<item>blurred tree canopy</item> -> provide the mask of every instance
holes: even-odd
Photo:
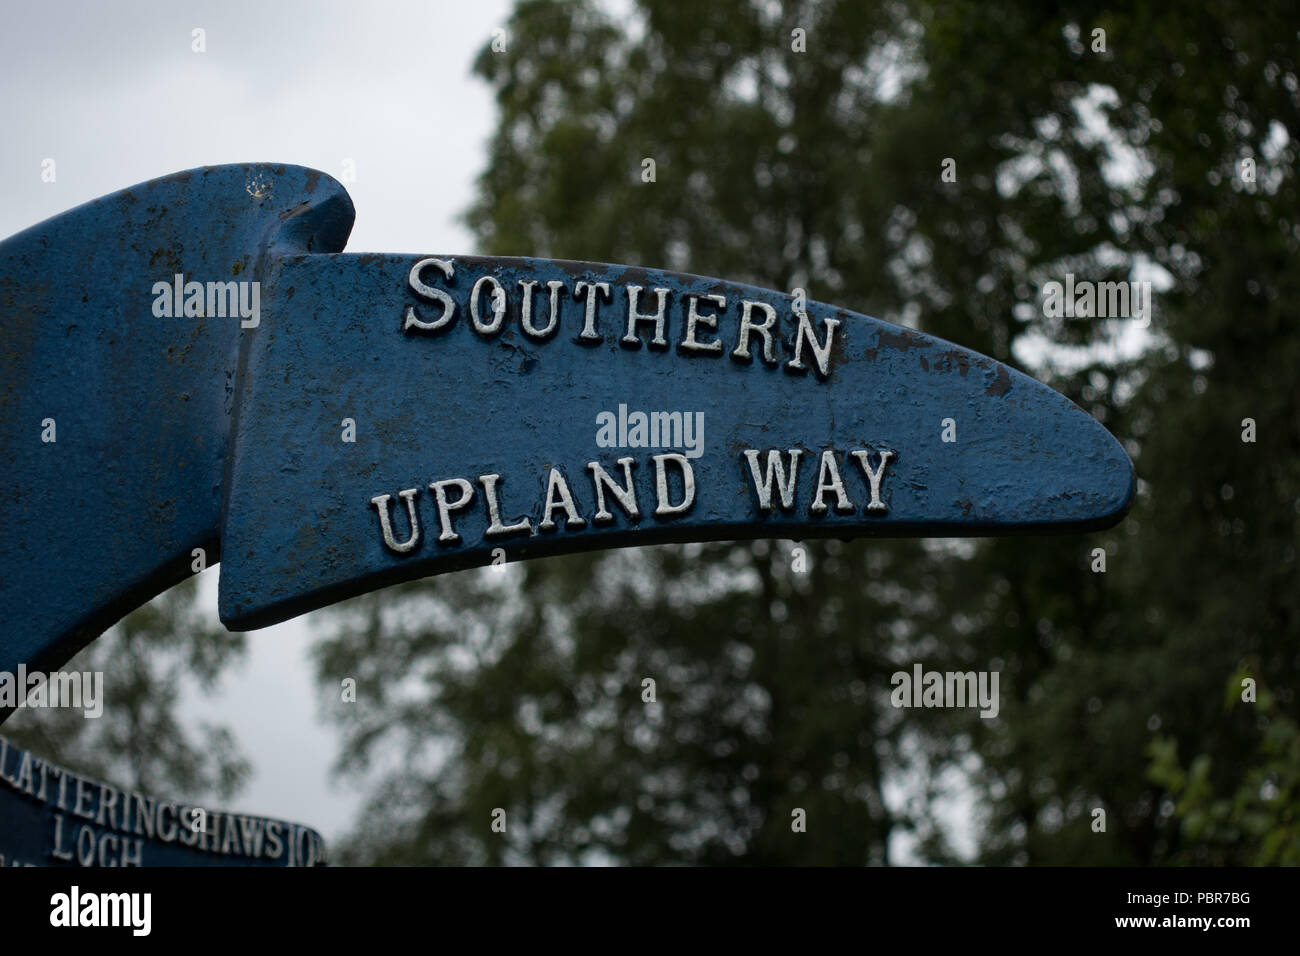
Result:
[[[1177,801],[1173,810],[1187,839],[1170,861],[1180,863],[1243,863],[1255,865],[1300,865],[1300,755],[1300,729],[1294,719],[1279,712],[1277,700],[1268,688],[1259,686],[1248,665],[1227,682],[1224,713],[1240,706],[1258,706],[1262,731],[1249,754],[1237,764],[1245,769],[1231,793],[1216,795],[1211,754],[1200,753],[1185,770],[1179,763],[1176,740],[1166,737],[1152,739],[1150,777]]]
[[[1109,533],[1042,538],[800,544],[809,568],[796,572],[792,542],[691,545],[585,555],[434,579],[359,598],[320,615],[319,680],[344,739],[339,771],[366,782],[367,809],[340,856],[354,862],[866,864],[909,858],[935,862],[1139,864],[1295,861],[1297,794],[1294,765],[1300,586],[1295,557],[1300,508],[1297,142],[1297,23],[1278,6],[1137,3],[1121,13],[1073,3],[637,1],[621,16],[589,2],[524,2],[515,7],[504,53],[484,47],[475,70],[494,89],[501,116],[468,218],[485,253],[623,262],[714,275],[787,290],[915,326],[1024,368],[1073,398],[1125,441],[1141,480],[1133,514]],[[934,669],[1000,671],[1001,714],[891,708],[889,675],[918,661]],[[1038,289],[1069,272],[1080,278],[1154,280],[1153,320],[1044,319]],[[1269,702],[1223,708],[1223,687],[1249,663]],[[358,679],[356,704],[338,702],[339,679]],[[642,181],[643,159],[655,160],[655,182]]]

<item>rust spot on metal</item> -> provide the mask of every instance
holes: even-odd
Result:
[[[936,370],[949,371],[955,366],[961,377],[965,378],[971,366],[970,356],[961,350],[950,350],[941,354],[935,364]]]
[[[890,348],[900,351],[904,351],[914,348],[925,348],[932,344],[922,335],[911,329],[900,327],[896,332],[883,330],[878,335],[877,340],[879,348]]]
[[[985,392],[986,395],[999,397],[1004,395],[1011,387],[1011,380],[1007,369],[1004,366],[998,365],[995,379],[988,387]]]

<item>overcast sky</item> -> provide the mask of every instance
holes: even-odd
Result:
[[[179,170],[228,162],[275,161],[314,167],[340,177],[350,159],[357,179],[346,184],[358,214],[347,251],[474,252],[469,232],[456,221],[471,199],[495,116],[489,89],[468,74],[475,53],[508,18],[508,0],[408,2],[341,2],[35,3],[4,0],[0,48],[0,238],[114,190]],[[186,719],[215,718],[232,725],[255,766],[254,780],[227,808],[276,816],[314,826],[331,839],[345,830],[357,808],[355,792],[330,788],[327,775],[335,754],[333,733],[319,721],[306,649],[309,620],[305,618],[250,634],[248,664],[229,673],[218,699],[189,701]],[[204,574],[205,603],[215,620],[215,571]],[[55,182],[42,182],[42,163],[54,159]],[[193,52],[195,28],[203,29],[206,52]]]

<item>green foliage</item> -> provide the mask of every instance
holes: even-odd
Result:
[[[1245,771],[1235,789],[1221,791],[1211,772],[1214,757],[1205,753],[1198,754],[1185,769],[1179,760],[1177,740],[1159,736],[1150,743],[1149,777],[1169,794],[1171,814],[1179,823],[1185,846],[1169,862],[1197,865],[1300,865],[1300,729],[1294,719],[1280,713],[1276,697],[1267,688],[1259,688],[1256,702],[1244,701],[1244,680],[1252,675],[1247,667],[1227,681],[1225,713],[1236,709],[1255,710],[1255,733],[1244,760],[1236,761]]]
[[[1255,723],[1212,706],[1246,655],[1274,690],[1270,727],[1295,726],[1300,449],[1294,378],[1300,363],[1296,142],[1300,142],[1294,21],[1267,8],[1209,3],[1192,10],[1148,3],[1101,15],[1091,5],[933,2],[760,4],[731,0],[702,5],[640,0],[626,23],[585,2],[519,2],[507,53],[482,52],[475,69],[495,90],[501,119],[469,218],[484,252],[629,262],[752,281],[915,325],[1014,364],[1041,352],[1033,368],[1124,438],[1142,479],[1133,515],[1107,534],[953,543],[890,542],[805,544],[812,570],[792,573],[788,544],[721,544],[582,556],[424,582],[359,599],[332,612],[318,659],[321,684],[335,692],[340,674],[358,675],[358,702],[332,710],[345,736],[340,767],[373,780],[366,814],[343,858],[379,862],[888,863],[901,836],[927,861],[954,860],[953,830],[938,823],[939,796],[955,790],[977,799],[978,859],[990,863],[1151,864],[1213,858],[1230,823],[1280,862],[1294,851],[1294,824],[1248,801],[1222,819],[1204,801],[1267,777],[1287,794],[1280,738],[1263,747]],[[1149,333],[1124,341],[1124,323],[1042,317],[1037,289],[1068,272],[1097,281],[1133,277],[1143,263],[1167,273]],[[996,721],[954,711],[895,711],[888,705],[889,674],[918,660],[930,669],[998,669],[1003,703]],[[1171,746],[1196,755],[1185,778],[1176,778]],[[1196,823],[1161,812],[1172,794]],[[808,832],[791,833],[793,808],[807,809]],[[1093,548],[1106,549],[1107,573],[1089,570]],[[1089,827],[1095,807],[1109,810],[1106,833]],[[657,703],[641,701],[642,679],[657,680]],[[490,829],[494,808],[508,811],[506,834]],[[791,51],[793,29],[806,30],[808,53]],[[1255,420],[1258,441],[1241,442],[1242,418]],[[957,182],[940,181],[944,158],[956,159]],[[1106,29],[1106,52],[1091,50],[1092,28]],[[656,160],[656,182],[641,181],[642,159]],[[1155,732],[1161,769],[1146,774]],[[1256,160],[1256,181],[1242,179],[1242,159]]]

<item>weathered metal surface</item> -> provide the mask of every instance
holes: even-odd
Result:
[[[214,280],[253,278],[276,251],[341,250],[352,222],[351,203],[340,185],[325,175],[296,166],[208,167],[157,179],[91,202],[0,242],[0,650],[0,671],[15,673],[18,664],[51,671],[127,612],[191,573],[193,548],[204,547],[209,563],[218,559],[223,474],[241,331],[239,321],[154,317],[152,284],[178,273]],[[44,420],[55,421],[54,443],[41,441]]]
[[[223,526],[222,617],[235,626],[257,626],[393,581],[491,562],[496,547],[510,560],[580,550],[679,540],[830,536],[984,534],[1094,527],[1117,519],[1127,504],[1132,482],[1131,464],[1114,439],[1093,419],[1050,388],[976,353],[913,331],[811,301],[805,311],[821,335],[828,319],[838,323],[825,378],[804,344],[801,374],[789,370],[797,321],[790,296],[710,279],[625,267],[528,259],[510,260],[447,256],[452,278],[429,266],[420,279],[449,293],[456,309],[438,335],[403,328],[409,307],[432,323],[445,309],[411,292],[409,278],[418,256],[306,256],[279,261],[270,275],[262,326],[251,332],[230,456],[229,499]],[[655,456],[668,448],[599,447],[598,413],[618,414],[620,405],[631,411],[703,414],[703,448],[691,464],[695,503],[684,513],[657,517]],[[792,509],[761,510],[745,450],[802,452]],[[768,366],[751,336],[749,362],[734,360],[743,301],[769,304],[781,323],[775,364]],[[609,505],[613,520],[597,525],[593,461],[624,484],[618,458],[632,457],[640,521]],[[645,322],[635,349],[626,346],[629,286],[668,289],[663,349],[648,348],[655,330]],[[507,293],[500,331],[476,333],[467,300],[482,276],[493,276]],[[681,348],[690,296],[708,296],[717,331],[697,326],[696,342],[721,342],[722,351],[691,354]],[[458,540],[438,541],[443,529],[431,483],[458,477],[473,489],[465,507],[448,513]],[[584,526],[572,529],[553,508],[554,530],[541,528],[552,467],[562,473]],[[557,331],[545,341],[523,334],[519,282],[533,282],[532,327],[549,323],[549,282],[559,282]],[[840,514],[835,493],[823,495],[824,514],[813,509],[821,452],[831,448],[851,509]],[[586,302],[573,296],[578,282],[607,282],[612,298],[597,311],[594,341],[582,342]],[[394,542],[407,542],[410,489],[422,537],[408,553],[386,546],[374,497],[387,494]],[[488,490],[479,476],[493,475],[503,525],[525,519],[533,528],[489,537]],[[851,453],[865,450],[870,470],[891,452],[874,512],[866,474]],[[480,293],[480,325],[491,326],[490,283]],[[355,443],[341,441],[343,419],[355,421]],[[450,503],[465,495],[458,484],[443,491]],[[944,419],[951,419],[954,441],[944,442]],[[654,312],[642,290],[637,311]]]
[[[631,267],[534,259],[340,254],[353,214],[342,188],[327,176],[293,167],[217,167],[150,183],[88,205],[0,244],[0,317],[4,330],[3,448],[10,461],[0,520],[7,551],[0,572],[5,614],[0,670],[22,662],[52,666],[117,616],[188,572],[192,547],[221,548],[221,618],[232,628],[258,627],[387,583],[499,560],[666,541],[774,537],[1000,534],[1095,529],[1120,520],[1134,493],[1132,465],[1120,445],[1088,414],[1037,381],[960,346],[842,309],[719,280]],[[179,272],[198,281],[247,277],[260,281],[260,322],[246,329],[237,318],[154,318],[152,284]],[[693,433],[638,446],[633,412],[703,415],[703,443],[682,454]],[[763,471],[774,451],[787,466],[798,449],[797,485],[786,509],[776,486],[765,509],[750,460]],[[58,445],[40,444],[40,421],[59,418]],[[695,498],[681,508],[689,469]],[[592,283],[609,287],[592,308]],[[612,448],[602,412],[615,418]]]
[[[90,779],[16,748],[0,737],[0,867],[28,865],[58,867],[183,866],[310,866],[326,864],[324,841],[315,830],[280,820],[215,810],[162,800]]]

